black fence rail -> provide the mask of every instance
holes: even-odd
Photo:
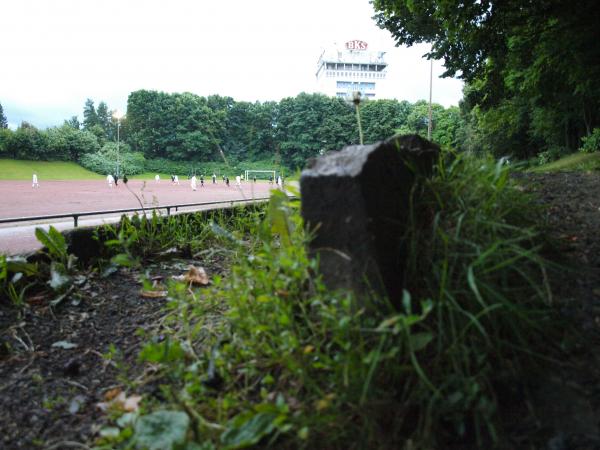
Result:
[[[79,217],[94,216],[113,215],[126,213],[139,212],[144,212],[158,210],[166,210],[167,215],[170,215],[172,210],[176,212],[181,208],[190,208],[202,206],[221,205],[231,206],[248,203],[267,201],[270,197],[260,197],[258,198],[218,201],[194,203],[138,207],[134,208],[81,212],[67,213],[48,215],[33,216],[9,218],[0,218],[0,224],[11,223],[41,221],[46,220],[66,218],[73,218],[74,222],[74,227],[78,226]]]

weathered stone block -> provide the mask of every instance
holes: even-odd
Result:
[[[410,191],[418,174],[429,175],[439,154],[438,146],[416,135],[394,136],[387,141],[365,146],[349,146],[338,152],[333,152],[311,161],[301,177],[302,212],[305,222],[314,235],[310,245],[311,252],[320,257],[320,270],[327,285],[332,288],[347,288],[363,294],[371,290],[387,295],[394,304],[399,304],[402,292],[406,253],[403,237],[408,220]]]

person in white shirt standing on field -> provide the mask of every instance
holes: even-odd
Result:
[[[196,191],[197,189],[197,180],[195,175],[194,174],[191,178],[191,187],[193,191]]]
[[[113,187],[114,179],[112,175],[110,174],[108,174],[106,180],[107,178],[107,182],[110,189],[111,188]]]
[[[236,176],[236,185],[240,187],[241,185],[241,178],[238,174],[238,176]]]
[[[39,188],[38,177],[36,173],[34,173],[32,177],[32,187],[35,188]]]

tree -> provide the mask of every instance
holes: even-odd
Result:
[[[68,124],[64,124],[63,126],[51,128],[46,131],[48,151],[48,156],[56,159],[77,162],[83,154],[92,153],[96,152],[101,148],[95,135],[89,131],[81,130],[77,130]]]
[[[94,125],[99,125],[98,116],[96,112],[93,100],[88,98],[85,103],[83,114],[84,117],[83,126],[85,130],[90,130]]]
[[[347,145],[358,142],[358,132],[352,105],[346,104],[344,100],[337,98],[332,98],[319,94],[312,94],[302,93],[294,98],[283,99],[280,103],[277,117],[275,139],[280,149],[283,162],[289,167],[302,168],[305,164],[307,159],[331,150],[337,150]]]
[[[8,147],[10,140],[11,142],[13,131],[8,128],[0,128],[0,156],[5,156],[8,152]]]
[[[112,134],[112,115],[108,108],[107,104],[102,100],[98,105],[96,112],[97,119],[97,123],[104,131],[104,138],[109,140],[113,140]],[[116,136],[113,138],[116,139]]]
[[[532,147],[537,151],[555,147],[574,149],[579,146],[580,139],[600,123],[600,47],[588,43],[597,41],[600,35],[597,19],[600,15],[600,4],[593,0],[550,0],[525,2],[517,0],[375,0],[376,20],[380,26],[389,30],[399,44],[411,45],[420,42],[430,42],[432,47],[429,57],[444,59],[447,76],[457,75],[468,83],[470,97],[461,111],[471,127],[475,122],[467,114],[477,107],[478,123],[481,128],[482,143],[494,152],[503,152],[519,138],[519,144],[510,150],[526,157]]]
[[[13,159],[44,160],[48,159],[48,151],[46,143],[46,135],[30,124],[24,121],[20,125],[15,132],[11,134],[6,145],[6,151]]]
[[[4,114],[3,108],[0,102],[0,129],[4,129],[8,128],[8,124],[6,116]]]
[[[363,124],[365,143],[372,143],[389,138],[395,134],[399,128],[406,124],[408,116],[412,110],[412,105],[406,101],[399,102],[396,100],[368,100],[361,108],[361,116]]]
[[[131,93],[128,99],[127,118],[128,141],[135,151],[142,151],[147,157],[158,158],[164,157],[176,160],[192,160],[205,161],[210,160],[218,155],[218,148],[222,141],[225,113],[219,110],[211,109],[206,98],[189,93],[178,94],[168,94],[161,92],[141,90]]]
[[[81,125],[79,121],[77,116],[72,116],[69,120],[65,120],[64,123],[64,124],[69,126],[73,128],[74,129],[79,130]]]

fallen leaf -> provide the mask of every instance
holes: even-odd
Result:
[[[47,297],[43,294],[39,294],[28,298],[26,300],[27,303],[31,305],[38,305],[46,302],[47,301]]]
[[[120,388],[116,387],[107,391],[104,395],[104,397],[106,401],[110,401],[112,400],[119,395],[122,391]]]
[[[142,290],[140,295],[144,298],[162,298],[167,297],[168,293],[168,291],[150,291]]]
[[[141,396],[137,395],[131,395],[133,396],[126,397],[123,403],[123,409],[127,412],[134,412],[138,410],[139,408],[139,403],[141,402],[142,398]]]
[[[139,395],[135,395],[127,396],[118,388],[108,391],[105,395],[105,399],[108,394],[113,394],[118,391],[118,393],[113,397],[105,402],[100,402],[95,405],[102,411],[106,411],[110,409],[115,409],[127,412],[136,412],[139,408],[139,404],[143,398]]]
[[[205,286],[209,284],[209,279],[204,268],[200,267],[190,266],[188,271],[184,275],[184,281],[192,284]]]

